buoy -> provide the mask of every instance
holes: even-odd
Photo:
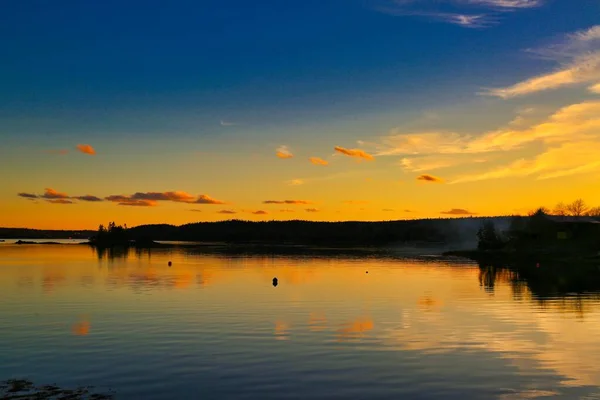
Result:
[[[367,274],[370,272],[366,271],[366,275]]]
[[[275,277],[274,277],[272,282],[274,287],[276,287],[278,284],[278,279]]]
[[[172,266],[172,262],[170,260],[168,263],[169,268],[170,267]]]

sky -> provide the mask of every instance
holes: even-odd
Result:
[[[521,214],[534,208],[582,198],[591,205],[600,206],[600,2],[596,0],[313,0],[301,1],[188,0],[158,1],[25,0],[6,3],[0,16],[0,166],[0,226],[52,229],[92,229],[111,220],[131,226],[150,223],[178,224],[236,218],[250,220],[379,220]]]

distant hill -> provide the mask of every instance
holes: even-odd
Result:
[[[0,239],[87,239],[95,234],[95,231],[87,230],[42,230],[23,228],[0,228]]]
[[[256,222],[237,220],[192,223],[179,226],[164,224],[139,226],[128,229],[128,237],[132,240],[220,242],[239,243],[280,243],[322,245],[342,244],[347,245],[375,245],[401,243],[445,243],[463,247],[476,247],[476,232],[484,221],[493,220],[498,230],[508,229],[511,217],[467,217],[465,218],[449,218],[371,222],[317,222],[297,220]],[[0,228],[0,238],[49,239],[81,238],[86,239],[97,234],[93,231],[61,231],[7,228]]]

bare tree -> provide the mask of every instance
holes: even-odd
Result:
[[[567,204],[567,209],[570,215],[575,216],[581,216],[585,215],[588,210],[588,207],[582,199],[578,199],[573,202],[568,205]]]
[[[587,212],[586,215],[592,217],[600,217],[600,207],[592,207],[594,208],[590,208]]]
[[[559,202],[555,207],[553,211],[552,212],[553,215],[561,216],[565,216],[569,214],[569,212],[565,203],[561,202]]]

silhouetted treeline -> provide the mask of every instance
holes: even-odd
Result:
[[[96,233],[90,230],[42,230],[22,228],[0,228],[0,239],[87,239]]]
[[[216,222],[202,222],[179,226],[167,225],[143,225],[128,230],[129,237],[134,240],[223,242],[234,243],[264,243],[326,245],[376,245],[417,242],[436,243],[454,243],[473,235],[481,221],[488,218],[466,218],[462,219],[439,219],[369,222],[316,222],[299,220],[258,222],[235,220]],[[492,218],[499,224],[508,224],[508,217]]]

